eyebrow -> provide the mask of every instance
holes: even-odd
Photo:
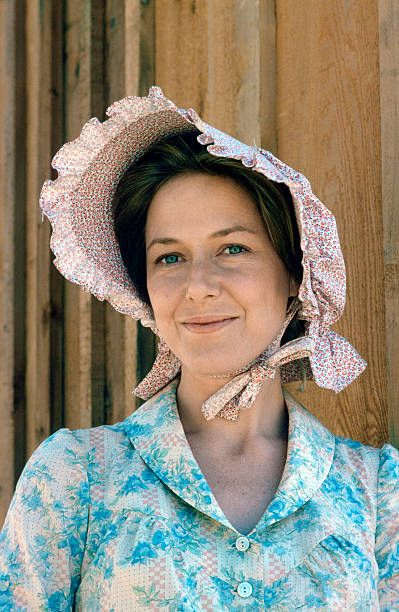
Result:
[[[222,237],[231,234],[231,233],[244,232],[252,234],[256,234],[257,232],[253,230],[242,225],[237,224],[231,227],[220,230],[214,233],[209,237],[213,238]],[[160,238],[157,238],[151,241],[147,248],[147,252],[154,244],[175,244],[181,241],[177,239],[168,237],[164,237]]]

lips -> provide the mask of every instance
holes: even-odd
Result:
[[[208,315],[204,316],[200,316],[189,318],[184,321],[184,323],[190,323],[205,324],[222,321],[223,320],[234,318],[234,317],[227,315]]]
[[[235,321],[239,317],[224,317],[216,316],[212,315],[207,317],[197,317],[187,320],[183,323],[184,327],[190,331],[197,333],[207,333],[216,331],[225,327],[229,325]]]

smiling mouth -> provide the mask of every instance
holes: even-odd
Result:
[[[227,326],[237,319],[237,317],[232,318],[228,318],[216,321],[205,323],[196,323],[190,322],[192,323],[187,322],[183,323],[184,327],[190,331],[197,333],[208,333],[212,332],[217,331]]]

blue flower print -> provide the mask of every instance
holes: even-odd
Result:
[[[76,430],[59,429],[35,450],[21,474],[0,537],[0,610],[7,612],[90,610],[159,610],[174,612],[285,610],[399,610],[399,451],[389,444],[378,449],[334,436],[315,416],[284,391],[290,420],[287,460],[280,484],[263,516],[244,542],[218,505],[186,439],[176,404],[176,386],[171,385],[117,424]],[[253,588],[246,599],[238,585],[246,580]]]
[[[130,561],[131,564],[143,563],[147,563],[152,559],[156,558],[157,555],[155,551],[148,543],[144,542],[139,542],[135,547],[131,554]]]

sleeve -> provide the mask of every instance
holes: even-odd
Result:
[[[399,610],[399,450],[387,443],[380,448],[380,460],[378,474],[377,501],[377,513],[375,554],[379,570],[378,593],[381,612],[390,612],[394,610]]]
[[[80,573],[87,532],[89,505],[89,490],[87,472],[88,457],[84,433],[88,430],[70,430],[62,427],[42,442],[32,454],[20,476],[0,534],[0,609],[10,611],[64,611],[73,609],[74,597],[80,582]]]

